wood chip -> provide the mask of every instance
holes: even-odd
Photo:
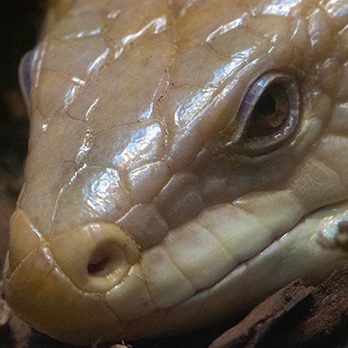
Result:
[[[305,287],[301,281],[295,281],[284,288],[280,290],[260,304],[243,320],[238,324],[226,332],[212,343],[208,348],[250,347],[255,347],[263,338],[280,318],[309,296],[313,291],[315,287]]]
[[[261,348],[278,347],[287,348],[299,346],[314,347],[348,347],[348,265],[341,270],[334,272],[328,279],[316,287],[306,287],[299,281],[294,282],[274,294],[257,306],[246,318],[216,339],[208,348],[256,347]]]

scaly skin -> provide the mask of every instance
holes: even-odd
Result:
[[[37,329],[61,340],[76,343],[87,343],[101,340],[140,338],[180,332],[235,316],[296,277],[315,283],[348,260],[347,248],[338,227],[348,216],[348,0],[250,0],[246,1],[228,0],[123,0],[66,0],[56,23],[48,22],[49,30],[37,49],[37,60],[33,67],[30,105],[32,117],[30,147],[25,173],[26,180],[11,225],[10,245],[5,274],[5,296],[18,315]],[[246,145],[235,145],[232,140],[241,125],[246,96],[254,81],[269,72],[291,76],[300,88],[300,108],[298,124],[291,135],[270,150],[251,153]]]

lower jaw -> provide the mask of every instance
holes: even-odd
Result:
[[[253,257],[237,266],[225,276],[210,287],[197,292],[187,300],[180,304],[167,309],[159,310],[151,315],[150,326],[146,328],[146,318],[133,321],[124,334],[127,337],[136,338],[142,336],[144,332],[150,332],[154,336],[169,335],[210,325],[223,320],[236,318],[278,289],[297,279],[301,279],[308,284],[315,284],[323,280],[333,271],[348,263],[348,251],[333,244],[328,248],[323,247],[319,242],[319,235],[334,235],[330,231],[336,230],[338,221],[348,220],[348,202],[343,202],[323,208],[303,219],[296,226],[274,241]],[[142,335],[139,331],[139,324],[142,329]]]
[[[119,339],[131,339],[151,337],[172,334],[210,325],[222,320],[234,318],[250,308],[266,296],[295,279],[301,278],[308,282],[313,283],[322,280],[333,270],[348,262],[348,252],[338,247],[324,248],[318,242],[318,233],[322,232],[324,236],[330,236],[330,231],[336,229],[338,221],[348,220],[348,202],[343,202],[338,204],[323,208],[303,219],[296,226],[280,237],[267,244],[263,249],[259,247],[252,257],[225,270],[223,275],[219,277],[210,285],[193,290],[191,296],[182,296],[182,301],[170,304],[161,302],[163,306],[153,310],[149,308],[148,312],[133,318],[123,318],[121,323],[124,327],[119,327]],[[60,339],[81,343],[90,342],[88,335],[110,337],[114,337],[115,333],[114,325],[119,326],[120,322],[115,321],[110,312],[110,302],[103,310],[103,314],[99,316],[91,316],[101,328],[86,333],[80,320],[84,309],[78,305],[81,294],[67,283],[66,289],[70,292],[68,297],[71,302],[71,291],[76,297],[76,308],[68,308],[75,317],[79,331],[78,335],[73,331],[67,335],[63,326],[60,332],[49,331],[48,333]],[[33,308],[43,310],[47,316],[47,309],[51,303],[38,308],[37,303],[42,303],[46,297],[40,297],[37,289],[33,289],[32,294],[40,298],[32,299]],[[195,284],[203,283],[211,275],[206,268],[206,279],[203,272],[195,280]],[[93,296],[89,298],[100,312],[100,296]],[[181,284],[172,282],[168,284],[174,292],[181,288]],[[51,268],[43,266],[42,273],[48,272],[52,276]],[[39,329],[47,325],[46,321],[35,326]],[[56,298],[62,297],[57,285]],[[64,314],[69,317],[66,322],[71,321],[70,311]],[[121,307],[114,304],[115,311],[120,310]],[[103,322],[101,318],[106,315],[109,319]],[[56,324],[52,323],[52,330],[56,330]],[[134,307],[134,311],[138,311],[139,307]],[[193,243],[200,242],[193,239]],[[54,303],[52,311],[56,309]],[[155,251],[155,246],[150,252]],[[124,308],[125,312],[130,309]]]
[[[199,311],[201,317],[208,317],[213,314],[222,318],[229,316],[253,305],[277,289],[297,279],[301,279],[308,284],[316,284],[324,279],[333,271],[348,263],[348,250],[340,247],[334,243],[334,234],[340,221],[348,221],[348,201],[323,208],[303,219],[292,229],[273,242],[251,259],[239,265],[223,278],[211,287],[198,293],[180,306],[194,306],[200,302],[204,304]],[[327,247],[323,246],[320,239],[332,237],[332,241],[328,241]]]

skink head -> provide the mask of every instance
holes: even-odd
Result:
[[[25,173],[26,179],[11,226],[10,248],[5,275],[6,298],[21,317],[38,329],[66,341],[88,343],[100,339],[145,337],[186,330],[221,319],[247,308],[269,293],[296,278],[316,281],[347,260],[345,248],[322,248],[317,235],[334,229],[347,218],[348,180],[347,175],[348,95],[347,6],[344,0],[243,1],[158,1],[85,1],[66,2],[61,13],[33,54],[34,59],[23,66],[32,117],[30,147]]]

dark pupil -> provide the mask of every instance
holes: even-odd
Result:
[[[289,115],[289,102],[286,87],[280,84],[274,84],[266,88],[266,89],[259,99],[254,108],[249,122],[248,131],[246,135],[248,138],[269,136],[278,134],[281,131],[287,120]]]

